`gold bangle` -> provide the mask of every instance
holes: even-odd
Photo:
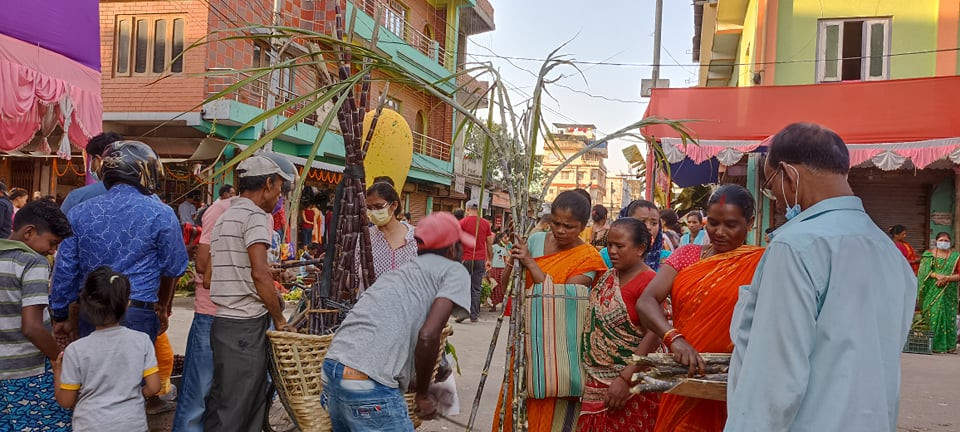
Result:
[[[672,328],[665,332],[661,338],[661,340],[666,341],[667,338],[673,333],[679,333],[679,329],[678,331],[676,328]]]

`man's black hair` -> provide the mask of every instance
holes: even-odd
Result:
[[[319,250],[321,246],[319,245],[321,244],[314,242],[312,242],[308,244],[306,248],[308,250]]]
[[[102,156],[102,154],[108,145],[117,141],[122,141],[125,139],[122,135],[112,132],[104,132],[93,137],[89,140],[85,149],[88,156]]]
[[[848,149],[841,137],[831,130],[812,123],[795,123],[788,126],[776,134],[771,141],[768,152],[767,161],[771,167],[776,168],[780,162],[803,165],[809,168],[826,171],[831,173],[844,175],[848,173],[850,168],[850,162]]]
[[[776,227],[770,227],[765,230],[765,234],[769,234],[773,233],[776,229]]]
[[[16,231],[28,225],[33,225],[36,229],[38,234],[43,234],[48,232],[63,239],[72,236],[73,232],[70,224],[67,218],[56,203],[45,200],[35,200],[24,205],[16,214],[13,221],[13,230]]]
[[[267,180],[272,177],[275,177],[275,181],[279,181],[282,182],[283,180],[278,174],[270,174],[269,175],[242,177],[238,178],[237,187],[237,193],[240,194],[247,191],[256,191],[262,189],[266,186]]]
[[[231,185],[229,184],[225,184],[219,188],[218,193],[218,197],[222,197],[230,192],[230,191],[235,188]]]
[[[465,212],[463,209],[457,208],[459,209],[454,209],[452,213],[455,217],[458,220],[462,220],[465,216]]]

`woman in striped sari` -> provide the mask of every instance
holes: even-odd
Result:
[[[582,241],[579,236],[585,227],[591,211],[589,194],[579,189],[560,193],[552,204],[551,213],[550,231],[532,234],[526,242],[517,242],[511,252],[513,258],[519,259],[525,270],[526,293],[530,293],[542,287],[549,278],[555,284],[591,286],[599,273],[605,271],[606,267],[595,247]],[[575,430],[579,406],[579,394],[574,396],[561,398],[556,397],[530,398],[526,400],[528,431],[535,432],[555,431],[560,432]],[[506,388],[501,388],[494,416],[493,431],[499,431],[501,410],[505,410],[503,417],[503,430],[511,430],[513,422],[513,392],[514,370],[510,368]],[[576,301],[576,312],[549,321],[541,319],[535,322],[528,322],[527,327],[533,329],[564,325],[586,315],[588,301]],[[567,359],[572,362],[570,374],[580,377],[579,352]],[[539,373],[532,361],[528,358],[527,374]],[[579,347],[579,332],[573,340],[554,341],[558,343],[570,343]],[[509,281],[510,270],[503,275]],[[504,389],[508,403],[504,404]],[[530,338],[526,341],[529,351]]]
[[[754,219],[754,199],[747,190],[737,185],[723,185],[709,198],[706,229],[712,242],[708,246],[690,245],[680,247],[668,259],[636,303],[641,323],[663,339],[677,361],[689,367],[691,375],[703,371],[704,363],[698,352],[731,353],[733,349],[729,331],[733,311],[739,296],[739,287],[750,283],[763,252],[762,248],[743,244]],[[661,432],[722,432],[726,419],[726,402],[663,394],[654,430]],[[674,326],[668,322],[661,307],[668,295],[672,298]]]

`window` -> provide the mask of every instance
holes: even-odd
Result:
[[[890,37],[890,18],[877,18],[875,19],[847,20],[823,20],[819,22],[817,67],[818,82],[854,80],[878,80],[887,79],[889,75]]]
[[[591,180],[594,181],[598,180],[599,175],[599,171],[597,169],[593,169],[592,171],[591,169]]]
[[[401,103],[399,100],[388,96],[385,101],[384,107],[400,113]]]
[[[405,39],[405,32],[407,9],[405,5],[396,1],[388,1],[385,2],[384,13],[384,27],[389,31],[393,33],[402,39]]]
[[[568,171],[562,171],[560,174],[561,181],[562,180],[569,180],[570,178],[570,172]]]
[[[181,17],[174,17],[162,15],[145,15],[139,16],[117,15],[114,52],[114,74],[118,76],[147,75],[159,75],[165,72],[182,73],[185,30],[185,19]]]

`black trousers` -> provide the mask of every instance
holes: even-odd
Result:
[[[478,319],[480,308],[480,302],[482,283],[482,279],[486,271],[485,266],[486,262],[483,260],[471,260],[462,262],[471,276],[471,300],[470,317],[472,321]]]
[[[212,388],[206,402],[204,417],[204,431],[243,432],[260,432],[266,412],[265,407],[268,388],[268,364],[269,346],[265,332],[269,329],[271,323],[269,313],[261,317],[250,319],[236,319],[215,317],[211,326],[210,341],[213,353],[214,369]]]

